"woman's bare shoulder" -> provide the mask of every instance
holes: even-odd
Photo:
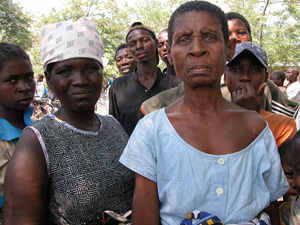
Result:
[[[237,109],[236,114],[234,117],[238,120],[242,120],[244,125],[245,127],[246,125],[246,129],[251,131],[253,136],[256,137],[264,130],[267,124],[266,122],[256,111],[244,109],[242,107],[242,110],[238,110]],[[239,122],[237,121],[236,121],[237,123]],[[239,124],[241,124],[240,122]]]

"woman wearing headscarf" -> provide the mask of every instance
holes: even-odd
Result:
[[[16,150],[6,174],[7,182],[5,186],[5,206],[4,224],[87,224],[98,219],[103,222],[109,218],[104,211],[108,210],[117,213],[125,212],[131,209],[131,202],[134,185],[134,175],[122,165],[118,161],[128,140],[128,136],[117,121],[111,116],[103,116],[95,114],[94,107],[101,93],[103,74],[103,65],[102,61],[103,45],[98,30],[90,18],[81,18],[77,22],[65,21],[43,27],[41,31],[41,50],[43,65],[49,88],[54,91],[61,103],[61,108],[52,115],[48,115],[33,125],[25,129],[21,136]]]

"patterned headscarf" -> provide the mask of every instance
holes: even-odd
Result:
[[[103,68],[103,63],[102,58],[104,51],[103,47],[103,43],[101,39],[98,31],[92,19],[88,17],[84,17],[74,22],[70,21],[63,21],[55,24],[49,25],[42,27],[41,32],[41,50],[42,62],[44,70],[46,70],[48,64],[65,60],[73,58],[90,58],[98,61]]]

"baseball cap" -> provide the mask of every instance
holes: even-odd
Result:
[[[151,27],[147,26],[146,27],[143,23],[139,22],[135,22],[129,27],[126,37],[126,41],[128,36],[133,30],[139,29],[148,30],[146,31],[150,32],[154,39],[156,39],[156,36],[154,32]]]
[[[241,44],[237,44],[235,48],[235,52],[233,57],[230,62],[226,63],[229,64],[233,61],[242,53],[245,51],[251,52],[260,62],[265,68],[268,68],[267,56],[266,51],[262,48],[258,46],[252,42],[242,42]]]

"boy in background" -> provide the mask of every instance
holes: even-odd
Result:
[[[262,109],[264,88],[267,86],[268,74],[267,70],[268,66],[267,57],[265,50],[251,42],[243,42],[243,43],[236,45],[234,57],[227,65],[224,73],[226,82],[228,89],[231,94],[231,102],[232,102],[246,109],[256,111],[267,121],[276,141],[277,147],[278,147],[285,141],[293,137],[297,130],[295,121],[293,118],[286,116],[269,112]]]

